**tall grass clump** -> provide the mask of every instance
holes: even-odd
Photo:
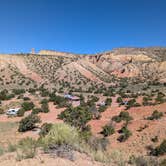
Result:
[[[99,140],[99,138],[88,138],[93,140],[92,141],[88,141],[82,137],[80,133],[76,128],[71,126],[67,124],[61,123],[63,124],[56,124],[52,125],[51,129],[46,136],[42,137],[41,138],[41,142],[43,146],[45,152],[50,153],[52,153],[53,151],[54,154],[58,152],[59,155],[59,148],[61,153],[68,152],[68,155],[73,152],[73,150],[79,151],[80,152],[85,153],[92,157],[94,160],[102,162],[109,162],[111,161],[110,156],[107,152],[105,146],[106,145],[108,145],[106,140],[104,139]],[[63,156],[64,154],[60,155]],[[63,151],[62,149],[63,147]]]
[[[24,159],[33,158],[35,157],[38,144],[37,141],[29,137],[25,137],[27,138],[22,138],[24,139],[20,140],[17,146],[17,157],[16,159],[20,161],[20,160]]]
[[[79,134],[77,130],[73,127],[70,126],[66,124],[57,124],[53,125],[51,129],[47,135],[42,139],[42,141],[44,144],[44,145],[48,147],[56,144],[57,145],[61,145],[65,144],[75,146],[79,143]]]

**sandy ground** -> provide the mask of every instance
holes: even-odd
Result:
[[[108,137],[110,141],[110,144],[109,151],[113,151],[117,149],[121,151],[126,152],[127,155],[135,154],[142,155],[146,155],[147,153],[146,146],[151,145],[156,146],[161,143],[162,140],[166,138],[166,112],[165,107],[166,109],[166,103],[154,106],[139,107],[128,110],[129,113],[133,118],[132,122],[128,125],[129,130],[132,132],[132,136],[126,141],[122,143],[121,143],[116,139],[121,135],[117,132],[123,126],[123,122],[119,123],[113,123],[114,127],[115,127],[116,133]],[[89,122],[92,128],[93,133],[96,135],[101,135],[99,134],[102,130],[102,126],[103,126],[110,122],[112,117],[119,114],[120,112],[124,110],[124,107],[119,107],[117,103],[115,102],[117,98],[113,98],[112,106],[108,108],[105,112],[102,113],[102,116],[100,120],[93,120]],[[143,119],[151,115],[154,110],[159,110],[157,111],[163,112],[164,116],[161,119],[152,121]],[[159,141],[158,143],[154,143],[150,140],[156,136],[158,136]],[[140,132],[138,131],[142,126],[142,129],[146,124],[147,128],[146,128]]]
[[[51,157],[50,155],[44,154],[38,154],[35,158],[31,159],[27,159],[19,161],[16,160],[16,154],[14,153],[9,153],[4,155],[0,157],[0,165],[5,166],[100,166],[105,165],[98,162],[93,161],[93,160],[86,155],[85,154],[81,154],[77,152],[76,151],[74,155],[76,160],[72,161],[65,159],[57,157]]]

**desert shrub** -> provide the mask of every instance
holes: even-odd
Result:
[[[23,94],[19,95],[18,95],[17,99],[23,99],[24,98]]]
[[[126,107],[126,109],[130,109],[132,107],[137,107],[141,105],[138,103],[136,103],[136,99],[132,99],[128,101]]]
[[[49,97],[51,98],[48,100],[54,102],[54,104],[59,106],[60,107],[64,107],[68,106],[67,98],[66,100],[65,98],[60,96],[56,96],[55,94],[50,94]]]
[[[0,100],[10,100],[10,99],[15,97],[16,96],[12,93],[10,94],[9,95],[8,90],[4,89],[3,91],[0,91]]]
[[[48,148],[55,145],[61,145],[66,144],[74,146],[74,145],[78,144],[79,140],[79,134],[77,130],[73,127],[70,126],[66,124],[63,124],[59,123],[61,124],[56,124],[52,125],[51,129],[48,133],[43,139],[42,142],[43,140],[44,145],[48,147]]]
[[[152,138],[151,141],[154,142],[158,142],[158,136],[156,136]]]
[[[118,116],[114,116],[113,115],[112,120],[118,123],[122,121],[123,120],[127,122],[131,121],[133,119],[129,114],[127,111],[121,111],[119,115]]]
[[[7,151],[10,152],[15,152],[17,149],[17,145],[15,144],[13,144],[9,142],[8,144]]]
[[[92,102],[96,102],[100,99],[96,96],[91,96],[91,97]]]
[[[12,90],[14,94],[19,95],[25,93],[25,90],[23,89],[14,89]]]
[[[159,165],[158,160],[154,159],[156,158],[148,157],[141,156],[137,157],[133,157],[132,161],[130,161],[130,164],[137,166],[158,166]]]
[[[156,156],[158,156],[166,154],[166,139],[162,141],[161,144],[154,149],[151,150],[150,154]]]
[[[30,100],[30,98],[28,97],[23,97],[23,100],[26,101]]]
[[[132,134],[131,131],[126,127],[128,126],[126,126],[122,127],[122,129],[120,131],[121,134],[118,139],[119,142],[123,142],[127,140]]]
[[[81,140],[83,140],[87,142],[88,142],[88,141],[91,137],[92,136],[91,129],[90,125],[87,125],[84,129],[83,131],[79,132]]]
[[[41,108],[42,112],[47,113],[50,111],[49,108],[48,103],[43,103],[41,106]]]
[[[42,99],[40,103],[43,104],[47,104],[49,101],[47,99],[43,99],[43,101]]]
[[[19,109],[18,113],[17,111],[17,116],[20,117],[24,116],[25,110],[23,109]]]
[[[109,144],[109,140],[108,139],[104,137],[105,138],[99,138],[92,136],[88,139],[87,143],[90,147],[92,149],[95,151],[99,150],[104,151],[106,150]]]
[[[161,118],[162,116],[163,118],[163,113],[156,110],[154,111],[153,112],[151,116],[146,119],[148,120],[157,120]]]
[[[106,137],[115,133],[115,130],[113,126],[111,125],[106,125],[103,127],[103,131],[102,129],[101,134],[105,135],[103,136]]]
[[[0,156],[4,154],[5,152],[5,150],[3,146],[0,146]]]
[[[105,104],[110,106],[112,102],[112,98],[107,98],[105,102]]]
[[[28,92],[32,94],[34,94],[36,91],[36,89],[31,88],[27,90],[29,91]]]
[[[39,134],[42,138],[43,137],[47,135],[51,129],[53,124],[49,123],[45,123],[41,126],[41,130]]]
[[[11,93],[11,94],[6,95],[6,96],[5,100],[9,100],[15,97],[15,95]]]
[[[163,159],[159,164],[159,166],[166,166],[166,159]]]
[[[122,97],[118,97],[117,99],[117,103],[121,103],[119,104],[123,103],[123,101]]]
[[[49,91],[46,89],[40,89],[40,95],[43,97],[45,97],[49,96]]]
[[[41,112],[42,112],[44,111],[40,108],[33,108],[32,113],[33,114],[37,114]]]
[[[71,125],[72,126],[76,126],[74,127],[81,129],[79,130],[83,130],[86,126],[87,122],[91,120],[92,118],[92,113],[85,107],[77,106],[79,107],[72,108],[74,107],[70,107],[68,108],[60,114],[57,116],[65,122]]]
[[[31,114],[29,115],[23,119],[19,122],[19,127],[18,131],[20,132],[24,132],[28,130],[33,130],[31,129],[35,128],[35,124],[40,122],[40,119],[37,115]]]
[[[152,98],[144,96],[143,99],[143,103],[141,103],[145,106],[150,105],[152,105],[152,102],[148,102],[152,100]]]
[[[156,104],[160,104],[165,102],[166,100],[164,97],[165,97],[165,94],[161,93],[163,92],[158,92],[157,97],[155,99]]]
[[[23,102],[21,106],[22,106],[22,108],[26,111],[30,110],[34,108],[34,106],[33,102]]]
[[[0,114],[3,114],[4,113],[4,109],[0,108]]]
[[[29,137],[25,138],[23,138],[23,139],[19,141],[17,151],[17,160],[27,159],[30,158],[34,158],[36,154],[37,145],[37,141]]]
[[[71,154],[73,149],[78,150],[85,153],[90,155],[95,160],[103,162],[110,162],[110,157],[106,152],[106,151],[100,149],[106,149],[107,144],[108,146],[108,141],[109,140],[96,138],[96,139],[89,140],[89,143],[86,142],[80,138],[80,134],[77,129],[66,124],[62,123],[60,124],[54,124],[49,132],[46,136],[42,138],[42,142],[45,152],[51,153],[52,152],[56,153],[58,155],[59,153],[60,155],[60,157],[64,157],[63,149],[67,147],[69,147],[67,152],[69,152],[67,157],[70,157]],[[59,152],[59,148],[63,150]],[[58,150],[58,154],[57,153]]]
[[[107,108],[107,106],[105,106],[101,105],[100,107],[99,105],[98,111],[100,112],[104,112]]]
[[[136,131],[140,132],[147,128],[148,127],[149,127],[146,123],[144,126],[140,126],[138,130]]]

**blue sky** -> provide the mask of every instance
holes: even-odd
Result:
[[[70,52],[81,53],[93,53],[111,50],[112,48],[123,47],[129,47],[166,46],[166,0],[0,0],[0,53],[30,52],[31,48],[35,48],[37,51],[41,49],[47,49]]]

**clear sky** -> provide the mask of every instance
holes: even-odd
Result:
[[[35,48],[37,51],[41,49],[49,49],[53,50],[80,53],[93,53],[111,50],[112,48],[123,47],[130,47],[134,46],[138,47],[157,46],[166,46],[166,0],[0,0],[0,53],[30,52],[31,48]]]

